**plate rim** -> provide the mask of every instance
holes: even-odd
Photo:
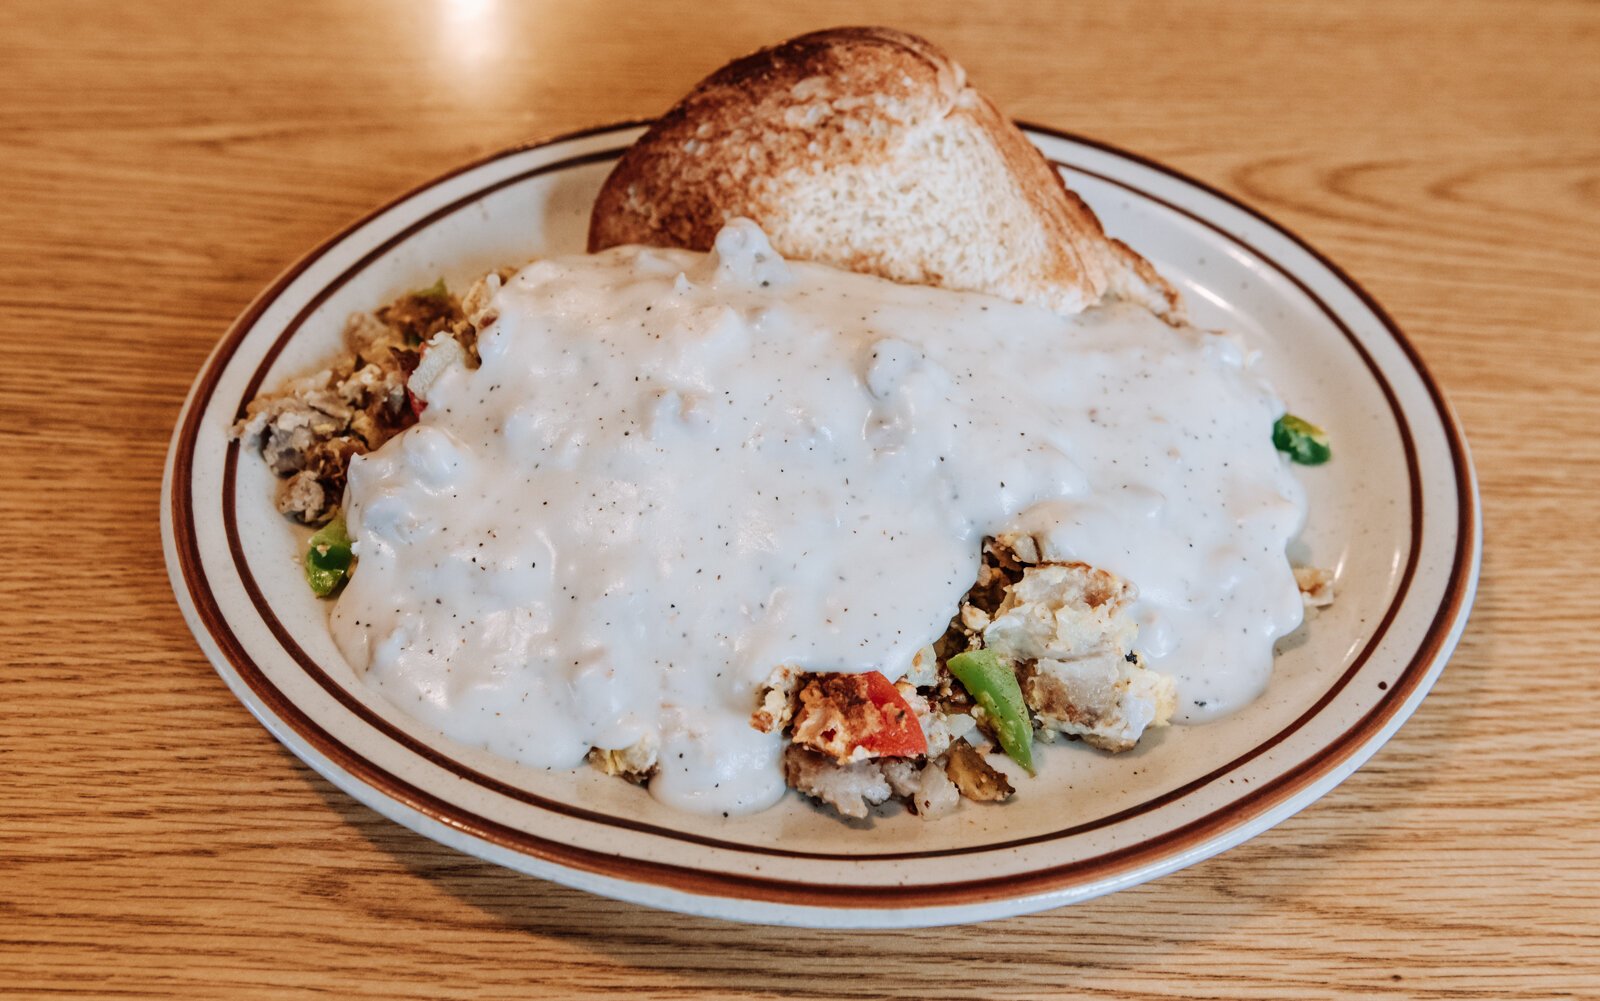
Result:
[[[263,704],[257,707],[235,688],[235,692],[275,735],[303,759],[306,751],[279,729],[290,728],[347,781],[322,772],[349,792],[346,782],[452,828],[457,833],[561,868],[755,908],[883,910],[901,912],[986,904],[1015,905],[1006,914],[1050,905],[1050,898],[1148,869],[1141,881],[1228,847],[1283,818],[1265,819],[1311,802],[1370,756],[1415,709],[1454,647],[1470,609],[1481,552],[1481,526],[1474,471],[1460,424],[1416,349],[1377,301],[1350,275],[1291,230],[1238,199],[1156,161],[1088,137],[1020,121],[1023,130],[1095,149],[1162,174],[1248,214],[1307,254],[1354,295],[1391,336],[1434,407],[1451,454],[1458,520],[1453,558],[1441,601],[1414,654],[1386,693],[1361,718],[1302,763],[1274,775],[1272,781],[1190,823],[1102,855],[982,882],[853,887],[749,876],[613,855],[536,837],[446,801],[362,758],[298,709],[262,673],[227,624],[207,584],[189,501],[193,498],[187,473],[207,407],[195,401],[208,398],[239,344],[264,313],[307,268],[370,221],[453,178],[502,159],[542,147],[648,125],[649,120],[629,120],[538,138],[499,149],[424,181],[339,229],[280,273],[230,325],[196,377],[173,434],[162,497],[162,529],[171,580],[192,631],[225,681],[244,683]],[[1344,322],[1296,274],[1279,264],[1280,271],[1342,327]],[[1139,195],[1163,203],[1240,243],[1244,241],[1201,216],[1140,189]],[[1388,394],[1394,392],[1370,357],[1365,358]],[[326,753],[329,747],[344,751],[354,762]],[[381,784],[362,777],[363,772],[387,776]],[[1404,603],[1402,590],[1384,622]],[[1413,530],[1413,565],[1421,533]],[[274,726],[259,710],[268,710],[280,725]],[[543,850],[527,851],[530,836]],[[237,458],[238,445],[230,445],[230,463]],[[1366,356],[1366,348],[1351,336],[1357,350]],[[970,850],[998,850],[1004,843]],[[1320,701],[1302,719],[1316,715]]]

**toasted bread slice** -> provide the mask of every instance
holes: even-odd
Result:
[[[884,28],[841,28],[804,35],[733,62],[701,82],[625,153],[598,195],[591,218],[589,250],[631,243],[709,250],[718,229],[730,218],[748,216],[764,228],[779,253],[909,283],[983,292],[1072,314],[1109,297],[1135,300],[1176,321],[1178,295],[1143,258],[1104,233],[1096,216],[1016,127],[966,82],[963,69],[925,39]]]

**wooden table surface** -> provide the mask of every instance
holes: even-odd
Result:
[[[1600,341],[1600,7],[1592,3],[1095,3],[853,2],[776,5],[458,2],[8,2],[0,7],[0,476],[0,664],[0,995],[135,997],[1035,997],[1600,997],[1600,659],[1595,649]],[[530,136],[656,112],[723,60],[806,29],[847,22],[892,23],[936,38],[1008,112],[1136,149],[1239,196],[1301,233],[1362,280],[1413,337],[1462,415],[1481,477],[1487,546],[1477,607],[1457,655],[1420,711],[1370,763],[1319,803],[1239,849],[1153,883],[1069,909],[976,927],[891,935],[770,930],[664,915],[525,878],[441,848],[356,805],[285,752],[228,693],[190,638],[169,591],[157,528],[158,483],[169,433],[191,378],[230,319],[290,260],[365,209],[457,163]]]

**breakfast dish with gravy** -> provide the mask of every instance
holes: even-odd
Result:
[[[1268,683],[1276,643],[1332,598],[1333,574],[1287,557],[1308,513],[1295,466],[1329,459],[1323,432],[1286,411],[1242,339],[1187,324],[1180,295],[1131,246],[1111,237],[1033,145],[929,42],[887,29],[840,29],[803,36],[732,63],[702,82],[624,153],[594,201],[587,253],[510,263],[460,290],[438,282],[347,321],[344,355],[255,399],[234,429],[279,477],[278,510],[314,529],[304,555],[306,582],[329,601],[333,639],[372,692],[451,739],[536,768],[593,767],[644,786],[655,799],[686,811],[727,815],[765,810],[793,789],[852,819],[894,802],[926,819],[1025,793],[1028,777],[1074,753],[1123,754],[1174,722],[1200,724],[1247,705]]]

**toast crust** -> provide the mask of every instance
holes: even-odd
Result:
[[[742,214],[760,220],[776,211],[774,180],[791,166],[812,161],[841,168],[884,158],[881,142],[867,141],[874,128],[886,129],[946,113],[964,87],[964,72],[923,39],[887,28],[841,28],[807,34],[733,61],[699,83],[625,152],[597,197],[591,218],[590,252],[629,242],[707,251],[727,216]],[[852,105],[837,110],[822,122],[808,123],[799,107],[805,98],[847,94],[859,95]],[[737,208],[765,210],[755,214]]]

